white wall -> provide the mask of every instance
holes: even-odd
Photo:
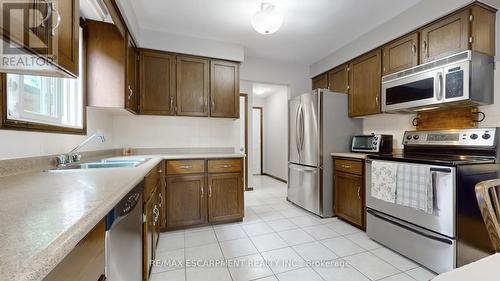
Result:
[[[239,144],[239,131],[235,130],[234,119],[211,118],[201,117],[175,117],[153,116],[115,116],[113,120],[113,133],[116,147],[153,148],[181,148],[200,147],[204,148],[217,147],[237,147]]]
[[[16,158],[42,156],[46,155],[67,153],[87,137],[78,135],[45,133],[35,132],[20,131],[0,130],[0,160]],[[102,130],[106,138],[106,142],[102,143],[96,140],[88,144],[82,151],[88,151],[110,149],[114,147],[113,139],[113,124],[111,114],[102,109],[92,108],[87,108],[87,131],[89,136],[98,130]]]

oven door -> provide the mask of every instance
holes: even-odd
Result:
[[[443,82],[443,68],[439,68],[396,79],[382,83],[382,112],[403,111],[418,108],[432,107],[444,102],[443,94],[444,89]]]
[[[366,207],[385,214],[434,232],[439,233],[451,238],[455,238],[455,212],[456,172],[455,168],[451,167],[429,165],[417,164],[401,163],[407,165],[414,165],[425,166],[430,170],[434,191],[434,200],[435,212],[431,214],[408,207],[384,201],[371,196],[371,167],[373,162],[378,160],[366,160],[366,167],[367,174],[366,179]]]

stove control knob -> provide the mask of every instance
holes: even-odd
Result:
[[[478,139],[478,135],[476,134],[472,134],[471,133],[470,138],[474,140]]]
[[[414,140],[418,140],[419,139],[419,135],[414,135],[413,138]]]
[[[491,135],[487,133],[486,133],[482,135],[482,138],[486,140],[490,139],[491,137]]]
[[[411,140],[412,139],[412,135],[407,135],[406,138],[407,140]]]

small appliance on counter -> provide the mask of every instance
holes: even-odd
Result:
[[[376,241],[416,261],[437,273],[442,273],[480,259],[494,253],[475,195],[475,185],[479,182],[498,178],[500,169],[499,161],[500,151],[499,143],[500,133],[499,128],[473,128],[469,129],[426,131],[406,131],[403,138],[404,150],[402,154],[391,154],[387,155],[375,154],[369,155],[366,164],[366,183],[367,235]]]
[[[372,134],[370,135],[357,135],[352,137],[351,151],[354,152],[369,153],[388,154],[392,153],[393,149],[393,135],[388,135]]]

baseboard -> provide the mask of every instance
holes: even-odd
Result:
[[[281,178],[265,173],[262,174],[262,175],[271,177],[272,178],[276,180],[280,181],[284,183],[287,183],[287,181]]]

